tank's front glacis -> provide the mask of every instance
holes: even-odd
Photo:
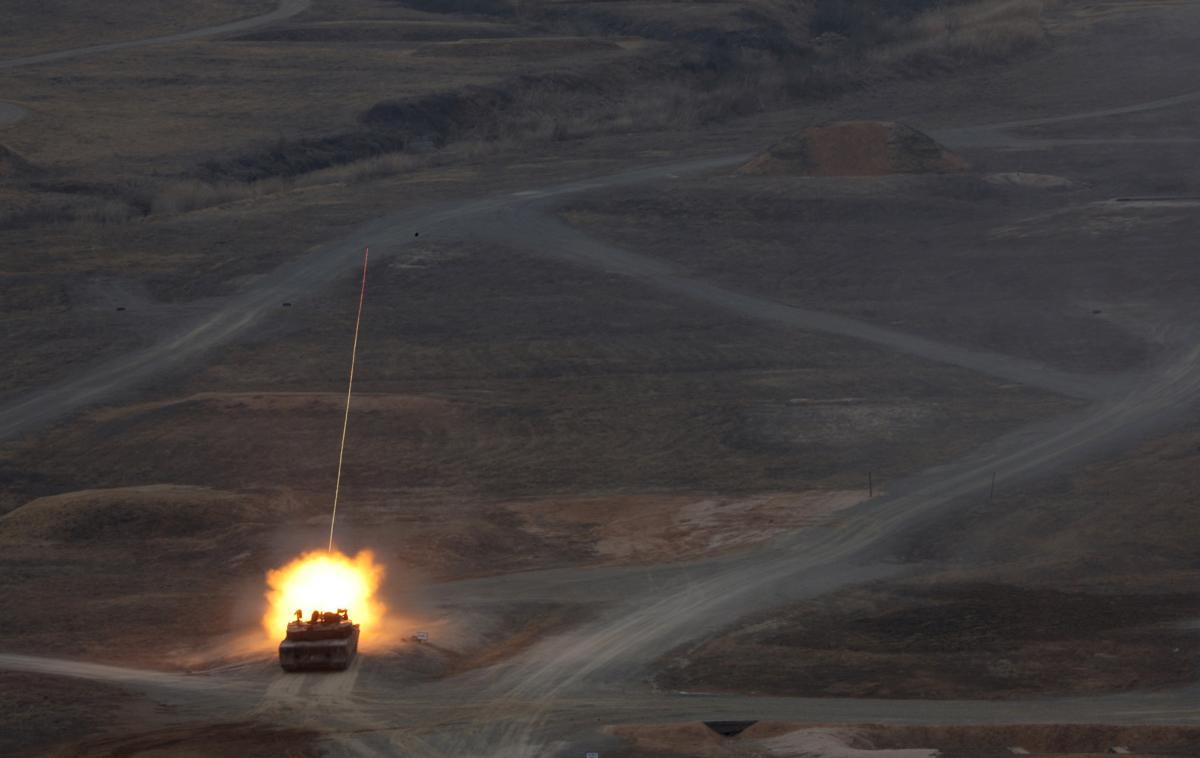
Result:
[[[312,623],[299,621],[288,624],[286,637],[279,645],[280,666],[286,671],[346,670],[356,654],[360,627],[346,619],[332,623]]]

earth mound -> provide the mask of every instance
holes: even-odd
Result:
[[[739,173],[754,175],[869,176],[897,174],[948,173],[963,171],[967,168],[966,162],[925,134],[905,125],[893,122],[855,121],[831,123],[807,128],[778,142],[740,168]]]
[[[109,540],[204,537],[226,530],[232,525],[261,520],[266,509],[255,498],[202,487],[163,485],[99,490],[86,490],[39,498],[20,507],[0,518],[0,541],[20,541],[89,542],[100,539]]]
[[[34,171],[34,166],[27,161],[14,151],[0,143],[0,179],[28,175]]]

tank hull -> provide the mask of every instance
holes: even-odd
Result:
[[[359,630],[356,626],[349,635],[341,638],[308,640],[296,639],[286,639],[281,642],[279,648],[279,662],[284,671],[291,672],[316,671],[337,671],[347,669],[356,657],[359,637]]]

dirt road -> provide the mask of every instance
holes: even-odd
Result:
[[[704,720],[770,720],[821,723],[959,724],[1047,724],[1200,725],[1200,687],[1093,697],[997,701],[941,700],[933,703],[917,700],[761,697],[652,692],[637,686],[595,686],[578,693],[559,692],[554,698],[495,695],[480,687],[483,677],[469,676],[433,685],[404,687],[402,674],[384,658],[363,658],[345,675],[284,675],[263,664],[206,674],[178,675],[23,656],[0,656],[0,669],[109,682],[147,693],[154,701],[170,707],[177,721],[233,722],[248,718],[273,724],[321,727],[327,734],[329,755],[488,756],[574,755],[612,745],[598,727],[610,723],[662,723]],[[524,729],[526,716],[544,710],[534,730]]]
[[[727,289],[693,279],[652,258],[604,245],[561,223],[553,215],[555,203],[575,194],[661,180],[680,175],[719,170],[744,162],[748,156],[738,155],[663,165],[496,197],[406,210],[365,225],[339,241],[314,250],[262,277],[261,283],[215,305],[213,310],[168,334],[150,347],[93,367],[75,378],[0,406],[0,440],[14,438],[67,417],[94,404],[118,399],[158,375],[194,365],[204,354],[247,334],[283,301],[297,301],[353,268],[364,245],[380,258],[393,255],[411,242],[414,230],[420,230],[423,240],[450,240],[468,236],[521,247],[540,254],[628,276],[742,316],[774,322],[802,330],[832,333],[878,344],[889,349],[1075,397],[1098,399],[1121,393],[1134,377],[1093,377],[1068,373],[1021,359],[964,348]]]
[[[269,13],[234,21],[219,25],[143,39],[64,50],[0,61],[0,70],[13,69],[125,49],[166,44],[240,33],[296,16],[311,6],[311,0],[280,0],[278,7]],[[0,102],[0,128],[12,125],[25,119],[31,114],[28,110],[13,103]]]
[[[350,679],[283,677],[264,668],[210,676],[229,703],[245,702],[234,693],[262,692],[256,714],[285,723],[314,718],[314,704],[337,745],[356,754],[426,751],[444,755],[530,755],[574,738],[584,726],[579,707],[604,722],[662,717],[688,719],[736,714],[751,718],[819,713],[828,720],[1009,721],[1030,718],[1039,721],[1177,722],[1199,720],[1194,689],[1122,697],[1042,701],[1034,711],[1013,703],[940,703],[933,709],[909,702],[672,697],[656,698],[636,685],[646,664],[683,640],[697,638],[748,612],[903,571],[887,559],[891,541],[961,503],[963,498],[986,487],[994,471],[1003,483],[1023,479],[1113,449],[1176,420],[1180,408],[1200,401],[1200,349],[1189,330],[1165,330],[1164,341],[1182,347],[1169,360],[1135,380],[1076,376],[1004,356],[977,352],[724,289],[685,276],[659,261],[592,240],[552,217],[555,203],[571,194],[727,167],[745,158],[732,156],[648,169],[469,202],[403,212],[378,221],[339,242],[306,255],[197,322],[152,347],[0,410],[2,434],[12,437],[132,388],[155,374],[181,367],[249,330],[282,300],[298,298],[354,266],[362,243],[387,256],[401,248],[418,227],[426,238],[454,236],[454,229],[630,277],[743,316],[862,339],[897,350],[1096,401],[1086,410],[1007,436],[965,460],[895,485],[891,494],[848,511],[837,527],[794,534],[753,553],[651,569],[564,570],[521,574],[443,585],[437,592],[447,606],[467,608],[502,594],[511,600],[546,598],[600,602],[607,610],[591,624],[539,644],[501,667],[431,685],[405,688],[382,661],[368,663]],[[213,693],[107,668],[7,656],[0,666],[112,680],[161,692],[165,685],[199,712]]]
[[[307,9],[311,4],[311,0],[280,0],[278,7],[269,13],[226,23],[220,25],[138,40],[133,40],[51,52],[0,61],[0,71],[125,49],[173,43],[240,33],[295,16]],[[0,114],[0,124],[4,123]]]
[[[233,720],[248,713],[280,724],[321,725],[334,752],[359,755],[540,755],[571,751],[599,740],[598,723],[726,718],[919,723],[1200,723],[1200,688],[1088,698],[1041,699],[1027,702],[907,701],[690,696],[654,693],[642,681],[647,664],[682,641],[700,638],[744,614],[907,570],[889,559],[895,539],[936,519],[987,487],[994,472],[1002,483],[1018,481],[1109,452],[1179,422],[1180,410],[1200,403],[1200,342],[1191,326],[1162,325],[1160,338],[1175,349],[1160,364],[1133,378],[1074,375],[1003,355],[975,351],[711,285],[657,260],[590,239],[554,218],[555,203],[576,193],[729,168],[747,157],[730,156],[657,167],[477,200],[406,210],[360,228],[346,238],[305,254],[151,347],[83,372],[79,377],[0,408],[0,438],[17,438],[100,402],[118,399],[154,376],[201,362],[208,351],[246,335],[284,300],[297,300],[355,268],[362,245],[385,257],[402,248],[418,228],[424,239],[453,238],[463,233],[625,276],[727,312],[803,330],[823,331],[1092,401],[1084,410],[1010,434],[965,459],[895,484],[888,495],[846,511],[835,525],[789,535],[751,553],[656,567],[531,572],[444,584],[434,591],[446,607],[468,609],[502,596],[511,601],[545,598],[585,602],[601,610],[589,623],[541,642],[503,665],[429,684],[409,684],[388,657],[365,658],[348,674],[334,676],[282,675],[267,662],[190,677],[19,656],[0,656],[0,668],[112,681],[174,703],[189,717]],[[1006,130],[1079,118],[1096,118],[1192,102],[1200,93],[1188,93],[1174,98],[1041,119],[948,130],[939,135],[953,146],[1020,144]]]

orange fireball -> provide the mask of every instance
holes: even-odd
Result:
[[[334,611],[347,608],[351,620],[360,625],[364,637],[382,621],[386,609],[376,595],[384,574],[383,566],[377,564],[371,551],[363,551],[351,558],[339,552],[314,551],[303,555],[281,568],[267,571],[267,609],[262,620],[263,627],[272,642],[278,642],[290,621],[295,620],[295,611],[300,610],[306,618],[314,611]]]

